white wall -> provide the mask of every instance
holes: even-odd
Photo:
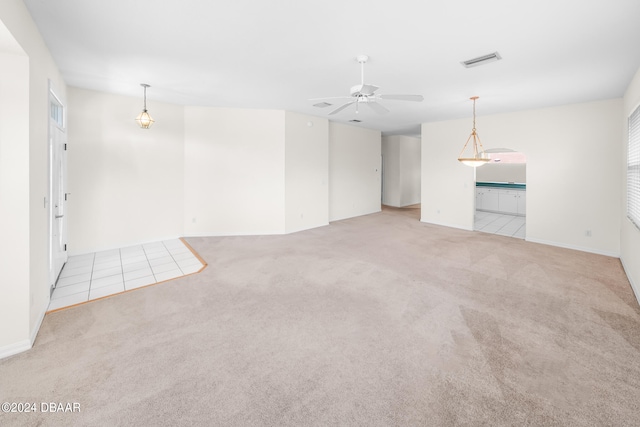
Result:
[[[527,240],[615,256],[620,252],[620,225],[621,181],[620,166],[622,134],[620,124],[622,112],[622,100],[618,99],[479,117],[476,125],[486,148],[508,147],[524,153],[527,158]],[[457,162],[458,151],[470,133],[469,119],[422,124],[423,175],[422,180],[422,221],[468,229],[473,228],[474,186],[474,170]],[[585,236],[585,230],[591,230],[592,237]]]
[[[0,269],[2,276],[0,283],[0,358],[5,352],[8,354],[30,348],[29,335],[30,330],[29,313],[29,178],[29,104],[28,100],[29,86],[29,61],[25,54],[21,55],[13,53],[0,53],[0,123],[0,230],[4,244],[0,246]],[[0,32],[4,28],[0,22]]]
[[[329,220],[333,221],[381,211],[381,132],[337,123],[329,122]]]
[[[183,107],[148,100],[148,110],[156,122],[148,129],[141,129],[134,120],[140,111],[142,98],[128,97],[74,88],[68,88],[68,190],[70,194],[68,201],[68,248],[71,255],[178,237],[183,236],[184,172],[184,122]]]
[[[421,139],[412,137],[396,135],[382,137],[383,177],[383,190],[382,201],[384,205],[399,207],[420,203],[421,165]]]
[[[328,133],[329,123],[327,119],[286,112],[285,119],[285,232],[289,233],[301,230],[327,225],[329,221],[328,166]]]
[[[185,107],[185,215],[184,230],[186,236],[203,235],[226,235],[279,234],[285,231],[285,111],[195,107]]]
[[[472,230],[473,226],[475,186],[473,169],[463,166],[457,161],[458,151],[468,136],[468,122],[463,120],[422,124],[422,150],[421,221],[441,225]],[[462,144],[457,143],[462,139]]]
[[[476,169],[476,181],[481,182],[501,182],[526,183],[526,163],[488,163]]]
[[[20,298],[20,305],[11,309],[10,321],[0,321],[0,357],[30,348],[34,340],[49,302],[48,223],[48,209],[43,202],[48,195],[48,113],[49,79],[56,87],[61,98],[65,97],[66,87],[52,58],[23,2],[19,0],[3,0],[0,4],[0,20],[5,28],[1,32],[5,39],[10,32],[9,46],[15,46],[16,41],[28,58],[28,64],[25,58],[14,61],[2,74],[10,75],[20,69],[22,77],[15,76],[5,83],[17,86],[2,92],[2,105],[9,101],[14,112],[21,112],[14,123],[5,128],[5,120],[13,115],[3,115],[2,126],[13,139],[10,144],[22,144],[18,151],[2,151],[3,164],[7,162],[20,167],[21,171],[11,175],[11,190],[0,197],[11,197],[12,212],[8,218],[21,217],[17,222],[0,220],[0,233],[5,241],[9,241],[16,252],[13,256],[18,257],[8,269],[18,280],[0,288],[0,299],[4,300],[8,285],[11,296],[9,300]],[[28,134],[24,133],[25,118],[28,118]],[[28,78],[28,92],[25,93],[24,78]],[[2,45],[5,53],[8,40],[3,40]],[[26,286],[29,300],[23,301]],[[24,221],[28,221],[28,229],[24,228]],[[8,236],[15,236],[10,241]]]
[[[623,137],[621,146],[622,150],[622,162],[621,185],[622,191],[621,198],[622,200],[620,222],[621,220],[620,237],[621,241],[620,246],[620,257],[633,288],[637,299],[640,301],[640,231],[630,221],[626,216],[627,208],[627,199],[626,195],[627,189],[626,175],[627,169],[628,122],[628,117],[640,104],[640,69],[639,69],[626,91],[624,98],[624,104],[622,114],[623,123],[622,128]]]
[[[384,205],[397,207],[401,206],[401,196],[400,141],[397,136],[387,136],[381,138],[381,150],[383,166],[382,172],[382,202]]]
[[[69,190],[71,194],[68,206],[70,254],[77,254],[187,235],[227,235],[284,233],[328,224],[328,120],[283,111],[185,107],[149,101],[149,109],[156,122],[149,130],[140,129],[133,119],[140,110],[140,99],[69,88]],[[306,125],[313,120],[314,126]]]
[[[400,206],[406,206],[420,203],[421,198],[421,139],[407,136],[400,136],[401,141],[400,150],[401,191]]]

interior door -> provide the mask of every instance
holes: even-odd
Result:
[[[50,269],[49,279],[52,290],[67,259],[66,242],[66,227],[67,223],[66,212],[67,195],[66,190],[66,168],[67,170],[65,115],[64,106],[53,90],[50,90],[49,139],[49,172],[50,192],[49,196],[50,236],[50,255],[49,259]]]

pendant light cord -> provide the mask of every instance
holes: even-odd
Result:
[[[472,129],[475,133],[476,127],[476,108],[475,110],[476,104],[476,97],[474,97],[473,102],[473,129]]]
[[[146,99],[146,91],[148,87],[150,87],[151,86],[145,83],[144,83],[139,84],[143,87],[143,96],[144,102],[143,111],[147,112]]]

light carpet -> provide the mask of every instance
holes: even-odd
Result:
[[[419,223],[419,210],[386,208],[381,213],[335,222],[328,226],[283,236],[187,238],[188,242],[210,265],[201,273],[47,315],[33,349],[0,362],[0,402],[79,402],[80,412],[0,413],[0,425],[75,425],[374,426],[528,425],[545,426],[638,425],[640,418],[640,310],[618,259],[532,243],[510,238]]]

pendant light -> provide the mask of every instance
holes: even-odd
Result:
[[[476,100],[480,97],[474,96],[470,98],[473,102],[473,126],[472,131],[463,148],[457,160],[465,165],[473,167],[482,166],[490,161],[488,154],[485,152],[479,137],[476,132],[475,117],[475,106]],[[472,147],[473,151],[471,156],[467,157],[464,154],[468,144],[472,139],[473,141]]]
[[[139,124],[141,128],[146,129],[150,128],[153,123],[154,123],[154,119],[150,115],[147,110],[146,101],[146,90],[150,85],[142,83],[140,84],[144,89],[144,104],[143,111],[137,116],[135,120]]]

